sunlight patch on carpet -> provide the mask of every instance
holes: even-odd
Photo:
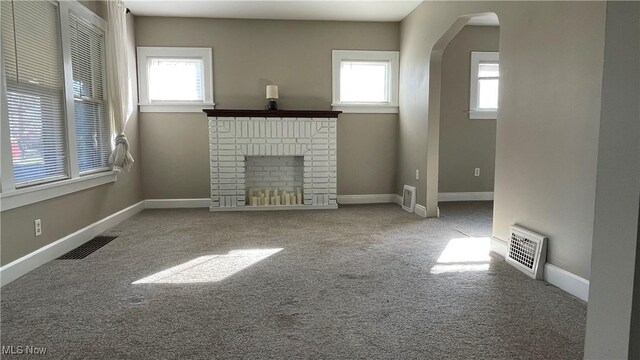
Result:
[[[450,241],[436,262],[441,263],[449,263],[472,262],[486,262],[490,261],[489,251],[490,249],[490,238],[455,238]]]
[[[175,284],[198,283],[217,282],[225,279],[282,250],[282,248],[274,248],[270,249],[252,249],[234,250],[225,255],[214,255],[202,256],[176,266],[170,268],[133,282],[132,284]]]
[[[490,250],[490,238],[478,238],[471,237],[467,238],[453,238],[447,245],[437,261],[438,264],[431,268],[431,273],[435,274],[457,272],[480,271],[487,271],[489,268],[489,262],[491,258],[489,254]]]
[[[489,263],[486,264],[438,264],[431,268],[431,274],[451,273],[459,272],[482,271],[489,271]]]

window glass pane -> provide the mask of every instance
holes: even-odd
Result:
[[[15,183],[19,187],[66,178],[66,138],[63,90],[64,85],[58,8],[52,2],[30,1],[3,2],[2,7],[2,53],[5,59],[8,116]],[[4,41],[10,36],[14,38],[10,41]]]
[[[488,77],[499,77],[499,63],[481,62],[479,65],[478,72],[478,76],[479,78]]]
[[[387,76],[389,64],[385,62],[363,62],[341,61],[340,80],[340,98],[341,102],[352,102],[356,103],[363,102],[383,103],[389,101]]]
[[[106,121],[106,111],[104,105],[87,101],[76,101],[74,106],[75,110],[76,124],[76,139],[78,154],[78,164],[80,173],[100,169],[108,169],[108,161],[110,154],[110,138]]]
[[[149,89],[149,101],[203,101],[204,97],[203,76],[203,61],[200,59],[181,59],[151,58],[148,65]]]
[[[478,109],[498,109],[498,90],[499,80],[495,79],[480,79],[478,82]]]

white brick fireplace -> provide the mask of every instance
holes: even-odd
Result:
[[[337,161],[336,124],[339,112],[329,111],[286,111],[282,110],[268,111],[240,110],[206,110],[209,121],[211,192],[211,211],[274,210],[309,209],[336,209],[337,181],[336,159]],[[257,205],[248,197],[266,193],[267,203]],[[281,205],[273,203],[274,193],[283,196]],[[291,195],[291,205],[285,205],[284,193]],[[295,199],[296,194],[300,200]]]

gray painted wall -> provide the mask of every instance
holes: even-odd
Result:
[[[265,86],[272,83],[279,85],[280,98],[278,102],[280,109],[331,109],[331,49],[381,50],[399,50],[399,23],[246,20],[136,17],[136,41],[138,46],[192,46],[213,48],[214,78],[214,98],[217,108],[263,109],[265,101]],[[144,193],[146,198],[205,198],[210,196],[208,155],[207,120],[203,113],[141,113],[141,121]],[[397,114],[342,114],[338,121],[338,194],[378,194],[393,193],[395,189],[394,177],[397,145]]]
[[[449,43],[444,51],[442,59],[442,77],[439,154],[439,175],[438,192],[492,192],[494,183],[496,135],[496,119],[469,119],[470,56],[472,51],[499,51],[499,28],[484,26],[465,26]],[[480,177],[474,177],[474,171],[476,167],[480,168]]]
[[[436,130],[439,124],[428,122],[429,107],[425,99],[429,99],[429,63],[433,46],[459,16],[485,12],[496,12],[500,20],[501,98],[497,123],[495,195],[493,233],[497,238],[507,239],[509,224],[517,223],[550,236],[548,259],[550,263],[585,278],[589,279],[595,195],[596,158],[599,121],[604,39],[605,2],[424,2],[401,22],[401,59],[398,188],[405,183],[416,185],[419,189],[417,203],[427,205],[428,215],[435,215],[434,193],[428,202],[426,192],[430,183],[437,190],[438,137],[429,129]],[[415,168],[424,173],[429,166],[430,171],[419,181],[414,180]]]
[[[629,356],[632,323],[634,278],[636,269],[638,234],[638,206],[640,199],[640,2],[608,2],[607,7],[604,64],[602,85],[601,114],[597,160],[597,175],[590,286],[587,318],[585,359],[637,359],[637,356]],[[636,338],[638,324],[633,324]]]
[[[107,14],[107,10],[104,1],[96,0],[79,0],[80,3],[86,7],[99,16],[106,20],[108,16]]]
[[[1,249],[0,264],[4,265],[108,216],[118,211],[142,200],[140,157],[140,149],[138,115],[136,111],[126,126],[126,133],[131,146],[131,152],[136,161],[131,171],[127,173],[119,173],[117,182],[97,187],[6,211],[1,212],[0,245]],[[107,15],[101,2],[89,1],[82,3],[100,15]],[[34,219],[42,219],[43,234],[38,237],[34,237]],[[129,36],[132,45],[134,36],[133,15],[128,16]],[[135,61],[132,56],[132,70],[135,66]],[[133,44],[130,52],[133,54]]]
[[[638,221],[635,264],[634,287],[632,305],[631,328],[630,326],[631,334],[629,344],[629,358],[634,359],[640,358],[640,217],[639,215]],[[640,201],[638,206],[640,207]],[[638,213],[640,214],[640,208]],[[638,116],[640,119],[640,114]]]

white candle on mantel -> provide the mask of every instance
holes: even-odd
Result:
[[[296,195],[292,193],[291,196],[291,200],[290,198],[291,205],[295,205],[296,203]]]
[[[290,199],[290,195],[288,192],[286,195],[286,205],[291,205]]]
[[[258,202],[258,198],[256,196],[252,196],[251,199],[251,205],[253,206],[257,206]]]
[[[278,86],[276,85],[267,85],[266,88],[266,99],[278,99],[279,97],[278,90]]]

